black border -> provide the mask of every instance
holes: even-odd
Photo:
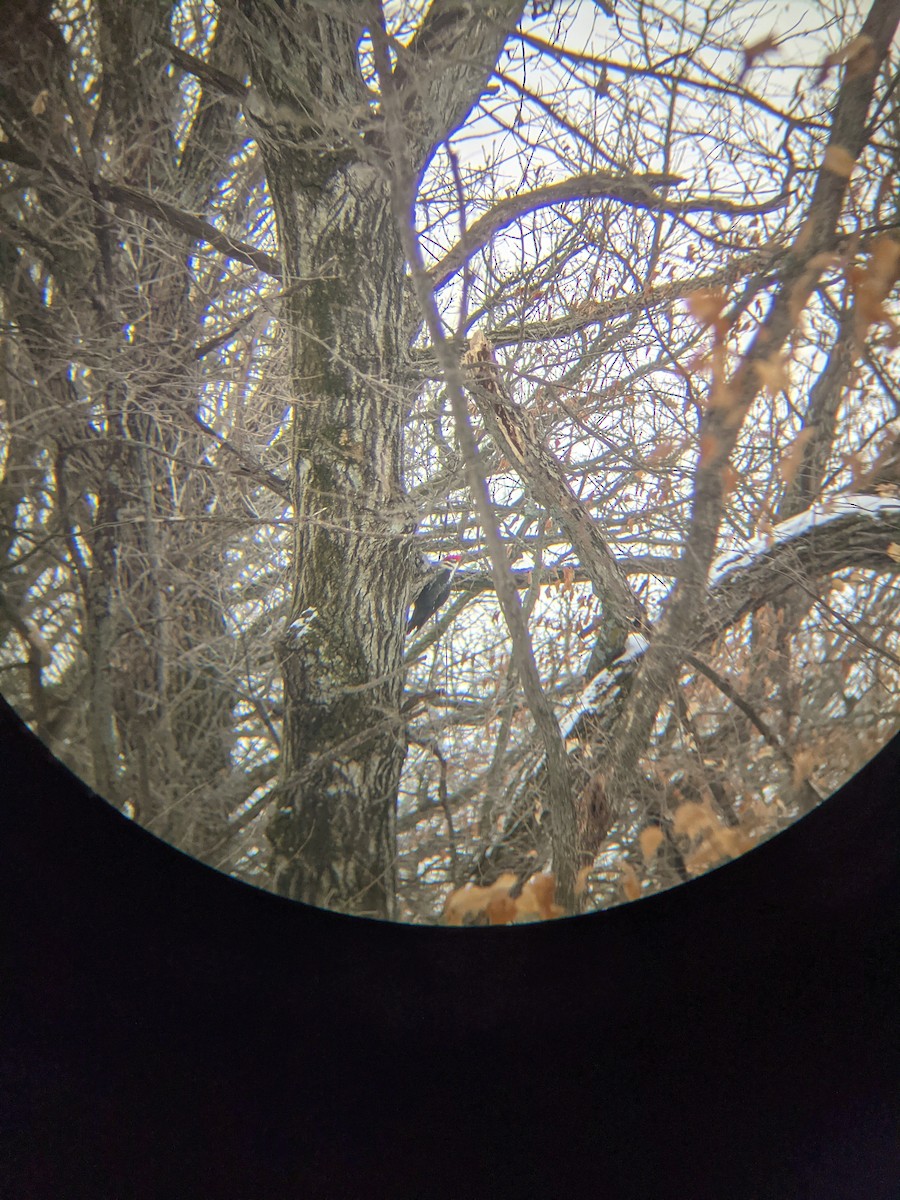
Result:
[[[87,790],[2,706],[0,710],[3,966],[2,1130],[9,1197],[349,1197],[583,1197],[894,1200],[900,1192],[898,1118],[898,905],[900,737],[833,798],[786,832],[735,862],[683,887],[607,913],[540,926],[481,930],[430,929],[362,921],[289,903],[226,878],[155,839]]]

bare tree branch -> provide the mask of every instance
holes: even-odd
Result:
[[[409,154],[411,143],[417,171],[425,165],[436,147],[463,123],[481,95],[493,71],[504,43],[515,28],[525,7],[524,0],[501,0],[489,6],[475,5],[459,0],[434,0],[409,48],[400,48],[396,66],[390,76],[400,110],[399,117],[407,140],[403,152]]]
[[[98,176],[91,180],[91,189],[95,196],[110,203],[119,204],[160,220],[199,241],[205,241],[220,253],[251,266],[269,276],[280,279],[282,274],[280,264],[270,255],[224,233],[207,221],[180,210],[172,204],[129,185],[112,183]],[[84,187],[84,182],[77,173],[61,163],[50,160],[43,161],[13,138],[0,142],[0,159],[42,174],[49,174],[66,183]]]
[[[602,629],[600,634],[601,662],[611,661],[621,653],[629,633],[646,625],[643,606],[631,590],[624,570],[613,554],[597,523],[574,494],[560,466],[543,444],[526,410],[514,404],[502,382],[490,344],[479,332],[472,337],[466,360],[470,367],[470,388],[489,431],[534,497],[557,519],[569,538],[582,566],[586,569],[602,606]]]
[[[828,144],[804,224],[792,246],[767,315],[732,378],[715,382],[700,428],[700,457],[696,473],[689,531],[680,576],[616,730],[616,736],[606,774],[619,791],[626,792],[644,750],[662,699],[676,678],[683,649],[692,643],[722,515],[725,492],[724,471],[749,408],[765,380],[764,366],[777,354],[793,329],[808,298],[828,263],[830,246],[849,183],[851,171],[865,143],[866,118],[879,71],[900,19],[899,0],[875,0],[857,42],[860,51],[845,69]]]
[[[680,201],[672,201],[659,194],[657,189],[675,186],[685,182],[682,176],[659,174],[624,176],[598,172],[580,175],[503,199],[470,226],[466,234],[429,272],[435,285],[440,287],[476,252],[488,243],[493,236],[523,216],[552,205],[592,199],[611,200],[624,206],[670,215],[684,215],[703,212],[725,214],[736,217],[759,215],[787,205],[788,195],[780,194],[755,204],[742,205],[723,198],[701,197]]]
[[[165,47],[173,62],[203,83],[211,86],[226,95],[243,100],[249,91],[247,86],[225,72],[170,43],[166,43]]]
[[[382,12],[380,20],[372,23],[376,65],[385,100],[387,135],[392,154],[391,194],[395,217],[424,319],[443,369],[464,461],[468,483],[478,512],[490,556],[495,588],[511,637],[517,670],[541,739],[547,761],[554,858],[560,902],[566,910],[573,908],[577,854],[577,829],[562,740],[552,707],[543,690],[519,597],[496,526],[483,467],[467,411],[463,375],[459,359],[445,335],[415,229],[413,219],[415,178],[407,166],[402,107],[392,84]]]

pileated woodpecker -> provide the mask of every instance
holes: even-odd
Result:
[[[460,555],[451,554],[444,557],[440,571],[424,586],[414,601],[413,610],[407,625],[407,632],[421,627],[449,598],[452,586],[452,580],[459,563]]]

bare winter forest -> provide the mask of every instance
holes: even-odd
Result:
[[[812,810],[900,728],[900,86],[899,1],[653,0],[22,0],[5,8],[0,77],[0,689],[57,755],[119,810],[216,868],[303,902],[381,918],[466,925],[544,919],[635,899],[723,864]]]

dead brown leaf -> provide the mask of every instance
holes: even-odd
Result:
[[[639,835],[639,843],[645,864],[649,867],[654,860],[664,840],[663,830],[657,825],[652,825],[644,828]]]
[[[543,873],[529,878],[515,904],[517,918],[527,920],[549,920],[564,916],[564,909],[555,903],[556,880],[554,874]]]
[[[758,41],[744,47],[743,52],[743,63],[741,71],[738,77],[738,83],[742,80],[744,76],[753,66],[757,59],[778,47],[779,43],[772,32]]]
[[[739,480],[740,476],[734,467],[727,463],[722,470],[722,485],[723,495],[728,496],[733,492]]]
[[[756,361],[754,365],[757,375],[763,388],[767,390],[773,396],[786,389],[789,383],[789,376],[790,358],[786,355],[776,354],[768,358]]]
[[[451,892],[444,904],[443,917],[444,923],[451,926],[470,924],[502,925],[520,921],[551,920],[565,915],[564,909],[555,903],[556,877],[548,872],[530,877],[523,886],[519,895],[515,897],[509,895],[519,880],[513,872],[506,872],[488,887],[468,884]]]
[[[856,165],[856,160],[852,153],[845,147],[837,145],[829,145],[826,150],[823,165],[826,169],[843,178],[849,179]]]
[[[714,290],[700,290],[688,297],[687,304],[691,316],[700,324],[706,326],[712,325],[720,316],[727,302],[724,293]]]
[[[684,857],[684,861],[688,872],[693,875],[699,874],[718,864],[727,858],[735,858],[753,846],[753,840],[743,830],[736,828],[729,829],[719,828],[711,832],[709,836],[703,839],[697,847]]]
[[[641,884],[636,872],[632,866],[626,862],[622,861],[620,865],[621,876],[620,883],[621,892],[626,900],[633,901],[638,899],[641,894]]]
[[[703,434],[700,440],[700,464],[706,466],[710,460],[716,458],[721,449],[722,445],[721,439],[714,434],[708,432]]]
[[[483,910],[488,919],[489,925],[503,925],[508,924],[515,920],[517,910],[516,903],[507,895],[497,895],[490,900]]]
[[[672,824],[674,833],[678,836],[685,836],[692,839],[700,837],[713,831],[719,824],[719,818],[712,810],[708,803],[699,803],[695,801],[688,801],[678,806],[673,815]]]
[[[872,325],[885,323],[889,325],[893,333],[897,333],[897,326],[892,314],[885,308],[885,303],[900,277],[900,239],[885,233],[875,240],[869,260],[865,267],[854,266],[848,273],[848,281],[854,294],[854,314],[857,339],[861,342]]]
[[[793,786],[797,787],[807,780],[815,766],[815,756],[811,748],[797,749],[793,756]]]
[[[514,873],[508,872],[502,875],[491,885],[482,887],[474,884],[467,884],[451,892],[444,904],[443,917],[445,924],[452,926],[461,926],[471,917],[477,917],[486,913],[488,907],[494,905],[492,910],[495,916],[502,906],[498,907],[494,903],[503,899],[517,882],[517,877]]]
[[[824,59],[815,80],[815,86],[821,85],[826,79],[834,67],[843,64],[847,65],[848,74],[859,72],[866,69],[875,53],[873,39],[868,35],[862,34],[854,38],[844,46],[830,54]]]

